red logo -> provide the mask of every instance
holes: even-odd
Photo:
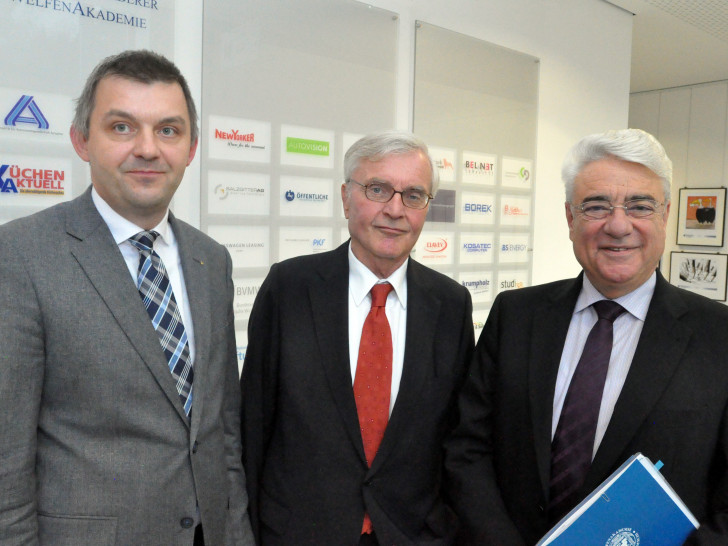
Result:
[[[442,238],[432,241],[428,241],[425,246],[425,251],[432,253],[437,253],[442,252],[446,249],[448,245],[446,240]]]

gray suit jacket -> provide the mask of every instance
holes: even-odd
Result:
[[[0,327],[3,333],[0,354],[0,542],[4,545],[29,544],[78,545],[191,545],[193,529],[185,527],[198,508],[208,545],[251,544],[239,430],[240,405],[232,307],[231,261],[228,252],[201,232],[169,216],[177,240],[193,319],[196,346],[194,396],[190,423],[186,418],[159,342],[123,258],[106,225],[92,203],[90,189],[81,197],[0,227]]]

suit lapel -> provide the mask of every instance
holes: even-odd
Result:
[[[422,266],[410,258],[407,271],[407,302],[406,335],[402,375],[397,396],[390,419],[370,472],[375,472],[381,466],[393,449],[401,435],[397,431],[416,417],[411,410],[416,404],[427,378],[435,376],[432,345],[436,337],[437,318],[440,312],[441,301],[434,296],[425,277],[421,274]],[[430,340],[430,345],[424,340]]]
[[[625,383],[615,406],[614,411],[587,478],[585,486],[590,489],[594,487],[617,466],[623,462],[619,459],[668,385],[680,361],[693,331],[681,323],[678,318],[688,310],[677,291],[658,273],[657,282],[640,338]]]
[[[529,377],[529,391],[531,403],[531,411],[536,457],[544,498],[548,498],[548,494],[550,475],[553,404],[556,380],[566,337],[573,313],[575,303],[581,288],[581,276],[559,288],[550,298],[535,309],[531,335]]]
[[[365,460],[355,401],[353,393],[348,340],[348,281],[349,277],[348,258],[348,243],[345,243],[332,252],[331,259],[320,265],[317,274],[309,287],[308,292],[313,318],[315,334],[321,356],[321,361],[331,393],[352,442],[363,461]]]
[[[185,422],[187,421],[163,353],[160,349],[159,339],[150,322],[149,318],[123,258],[108,228],[92,203],[90,189],[72,203],[66,220],[67,232],[72,239],[69,246],[72,254],[122,330],[145,363],[160,386]]]
[[[209,361],[210,344],[212,323],[210,308],[210,294],[211,286],[207,270],[209,261],[206,255],[201,247],[194,248],[190,237],[189,229],[176,219],[170,211],[169,220],[177,241],[187,295],[193,322],[195,353],[193,364],[194,374],[194,384],[191,427],[193,438],[199,426],[205,397],[205,378],[209,375],[203,370]]]

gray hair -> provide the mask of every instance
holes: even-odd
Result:
[[[405,154],[415,152],[422,152],[428,159],[432,173],[431,182],[431,194],[435,195],[437,191],[439,182],[439,172],[437,168],[429,154],[427,144],[409,131],[395,130],[387,130],[364,136],[358,140],[347,150],[344,160],[344,177],[348,187],[348,182],[363,160],[376,162],[394,154]]]
[[[595,134],[585,137],[572,147],[565,157],[562,167],[562,178],[565,184],[566,200],[570,203],[573,198],[575,179],[582,170],[589,164],[604,158],[611,157],[645,166],[657,175],[662,182],[665,203],[670,202],[672,175],[672,162],[667,155],[663,147],[655,137],[641,129],[624,129]]]
[[[117,76],[122,78],[147,84],[159,82],[179,84],[183,92],[187,106],[190,122],[191,143],[195,143],[198,137],[198,129],[196,108],[187,83],[180,71],[174,64],[163,56],[154,52],[146,50],[129,50],[103,59],[96,67],[89,76],[82,92],[77,101],[74,118],[72,123],[75,129],[88,139],[90,118],[95,106],[95,92],[100,81],[106,77]]]

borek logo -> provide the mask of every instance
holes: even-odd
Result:
[[[33,96],[29,95],[23,95],[13,107],[4,119],[5,126],[16,126],[19,124],[25,124],[35,126],[39,129],[43,130],[47,130],[50,126],[45,116],[35,101]]]
[[[478,213],[483,214],[487,214],[492,213],[492,204],[472,203],[465,203],[464,208],[464,212]]]
[[[448,245],[446,239],[441,238],[433,241],[428,241],[425,246],[425,251],[432,253],[438,253],[442,252],[446,249]]]

